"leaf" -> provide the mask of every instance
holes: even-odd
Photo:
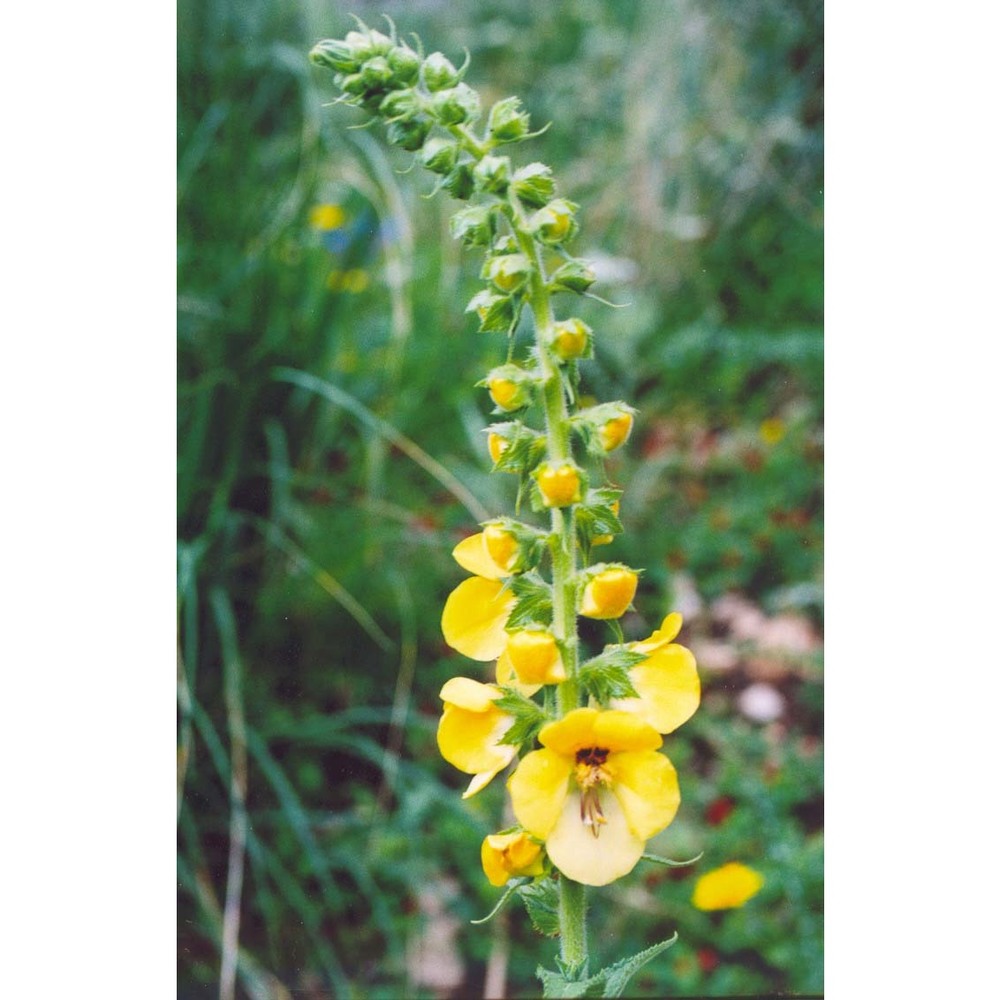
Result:
[[[537,703],[512,688],[504,686],[501,689],[505,694],[494,702],[496,707],[514,717],[515,722],[498,742],[500,744],[518,746],[526,742],[533,742],[537,733],[545,723],[549,721],[549,716]]]
[[[563,973],[558,973],[538,967],[536,974],[543,984],[543,997],[563,997],[567,998],[594,997],[614,998],[621,997],[631,977],[644,965],[679,940],[676,931],[673,937],[619,962],[583,979],[575,979]]]
[[[534,572],[512,577],[509,585],[517,600],[507,621],[507,631],[513,631],[537,624],[548,626],[552,621],[552,600],[551,587],[547,584]]]
[[[492,919],[500,910],[505,904],[512,894],[525,884],[531,881],[531,877],[524,877],[513,881],[509,884],[497,903],[487,916],[483,918],[471,920],[470,923],[474,925],[481,925],[486,923]]]
[[[521,886],[518,891],[527,911],[532,924],[536,931],[547,936],[557,936],[560,932],[558,890],[554,879],[546,878],[528,885]]]
[[[662,857],[654,854],[645,853],[641,856],[641,860],[645,860],[651,862],[671,867],[684,867],[697,863],[703,856],[705,852],[700,852],[696,857],[687,860],[679,861]]]
[[[646,654],[622,647],[615,647],[584,663],[579,670],[579,680],[586,690],[599,702],[604,705],[617,698],[638,697],[629,675],[629,668],[648,659]]]

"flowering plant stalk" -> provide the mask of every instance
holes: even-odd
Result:
[[[646,842],[671,824],[681,802],[677,774],[659,747],[699,707],[700,687],[694,656],[674,641],[683,623],[672,613],[649,638],[626,644],[619,621],[631,605],[642,572],[618,562],[594,561],[595,552],[624,530],[618,517],[623,490],[605,480],[602,459],[628,441],[636,411],[623,400],[580,407],[580,364],[593,356],[594,331],[580,317],[558,315],[555,299],[590,294],[595,271],[566,249],[578,231],[577,205],[558,195],[552,169],[539,161],[517,167],[502,150],[538,135],[516,96],[495,102],[483,119],[480,95],[463,81],[469,59],[458,69],[439,51],[428,56],[400,41],[391,22],[388,35],[359,24],[343,38],[320,41],[309,55],[314,64],[332,70],[343,102],[360,107],[385,125],[389,142],[417,155],[445,191],[465,204],[450,219],[454,237],[484,253],[483,287],[468,304],[482,331],[508,337],[507,357],[479,382],[496,406],[485,444],[495,471],[518,477],[516,515],[526,501],[547,525],[499,515],[457,546],[453,557],[470,575],[448,597],[441,620],[448,645],[475,661],[496,661],[494,684],[457,676],[443,686],[438,742],[443,758],[472,777],[464,797],[473,796],[516,760],[508,785],[516,825],[488,836],[480,847],[483,870],[493,886],[506,887],[494,913],[514,894],[521,897],[537,930],[561,938],[557,970],[538,969],[546,996],[619,995],[636,969],[677,940],[675,936],[623,961],[591,974],[586,931],[586,886],[602,886],[629,874],[640,860],[683,865],[646,853]],[[612,641],[601,653],[586,658],[577,632],[578,616],[608,622]],[[526,356],[515,359],[515,334],[528,317],[534,337]]]

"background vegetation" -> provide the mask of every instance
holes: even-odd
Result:
[[[684,800],[678,820],[649,847],[674,858],[706,852],[691,870],[644,869],[590,896],[596,962],[611,961],[679,930],[680,942],[633,981],[637,995],[745,995],[822,990],[822,5],[811,0],[604,0],[342,3],[180,0],[178,57],[179,977],[182,997],[217,995],[220,961],[239,916],[239,989],[246,996],[377,997],[538,993],[533,969],[556,952],[515,910],[484,928],[470,926],[498,897],[479,869],[479,840],[503,822],[500,786],[462,803],[463,777],[438,758],[434,737],[444,679],[478,669],[444,647],[438,626],[444,597],[463,576],[449,550],[485,516],[510,510],[513,484],[487,471],[485,394],[472,386],[502,355],[500,340],[477,334],[462,308],[477,287],[476,266],[446,235],[453,203],[399,155],[347,108],[326,109],[333,87],[305,58],[314,41],[350,30],[349,9],[374,25],[384,13],[454,59],[471,50],[470,82],[487,100],[517,94],[547,133],[516,153],[552,164],[563,194],[582,204],[577,253],[598,263],[601,294],[630,308],[584,304],[582,314],[597,332],[597,358],[584,371],[595,396],[628,399],[641,409],[636,434],[609,471],[626,489],[622,512],[627,533],[607,555],[647,569],[627,636],[646,636],[669,609],[681,609],[704,683],[703,709],[665,744],[680,773]],[[763,872],[765,889],[742,909],[709,916],[689,905],[695,877],[731,859]]]

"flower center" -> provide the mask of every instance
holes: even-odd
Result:
[[[590,828],[595,838],[599,837],[601,825],[606,824],[607,820],[600,805],[599,786],[610,784],[610,776],[603,767],[606,761],[609,751],[603,748],[591,747],[577,751],[575,774],[578,785],[581,789],[580,812],[581,823]]]

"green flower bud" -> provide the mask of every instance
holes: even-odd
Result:
[[[415,117],[407,119],[401,119],[387,124],[387,137],[389,142],[411,152],[420,149],[427,137],[432,127],[432,123],[429,119],[421,117]]]
[[[423,77],[426,87],[432,92],[438,92],[455,86],[459,81],[458,72],[452,63],[440,52],[436,52],[428,56],[423,65]]]
[[[498,290],[506,294],[519,290],[526,282],[531,271],[531,264],[527,257],[523,254],[518,253],[489,258],[484,266],[481,276],[491,281]]]
[[[420,109],[420,102],[416,93],[411,89],[392,91],[382,99],[379,108],[380,115],[389,120],[400,118],[410,118],[416,115]]]
[[[475,295],[470,301],[465,312],[475,312],[480,320],[479,332],[494,332],[507,333],[514,319],[514,305],[512,296],[497,295],[485,288]]]
[[[439,121],[444,125],[455,125],[473,121],[480,115],[480,100],[478,93],[463,83],[459,83],[456,87],[436,93],[433,98],[432,108]]]
[[[421,63],[419,56],[410,48],[402,46],[396,46],[389,51],[387,58],[388,62],[393,71],[396,80],[405,85],[412,85],[418,80]]]
[[[364,32],[352,30],[345,37],[344,41],[346,45],[350,47],[355,59],[359,62],[363,62],[368,59],[376,55],[380,54],[372,43],[369,31]]]
[[[529,132],[529,114],[519,111],[521,103],[519,98],[512,97],[500,101],[493,105],[488,118],[488,127],[491,137],[498,142],[513,142],[522,138]]]
[[[528,221],[529,228],[541,242],[551,245],[559,245],[568,241],[576,232],[578,228],[574,215],[577,205],[564,199],[557,199],[534,213]]]
[[[450,227],[453,238],[462,240],[465,247],[482,246],[489,246],[493,233],[493,220],[491,210],[484,206],[471,206],[455,213],[450,220]],[[428,147],[433,140],[429,140]]]
[[[551,168],[544,164],[536,162],[519,169],[513,176],[512,187],[519,200],[529,207],[537,208],[546,205],[552,198],[556,190]]]
[[[345,41],[337,39],[329,39],[318,42],[309,53],[310,62],[317,66],[338,72],[349,74],[357,72],[360,64],[355,57],[353,47]]]
[[[369,29],[368,34],[368,38],[369,44],[373,53],[378,56],[384,56],[391,52],[394,47],[394,43],[391,38],[374,29]]]
[[[473,173],[477,189],[495,194],[501,195],[507,190],[510,173],[510,161],[508,157],[497,157],[488,155],[483,157],[474,168]]]
[[[376,56],[367,61],[361,69],[361,76],[368,87],[373,89],[384,87],[393,79],[393,72],[387,60],[382,56]]]
[[[550,280],[550,288],[554,291],[566,290],[581,293],[586,292],[596,279],[596,275],[592,267],[584,261],[575,259],[566,262],[553,273]]]
[[[344,92],[356,96],[363,96],[368,89],[368,86],[363,78],[361,72],[350,74],[344,78],[340,85]]]
[[[474,183],[472,169],[470,162],[460,162],[445,180],[443,186],[454,197],[461,200],[467,200],[474,191]]]
[[[426,141],[420,155],[424,166],[433,172],[443,175],[449,174],[456,164],[459,151],[457,144],[450,140],[439,137],[432,137]]]

